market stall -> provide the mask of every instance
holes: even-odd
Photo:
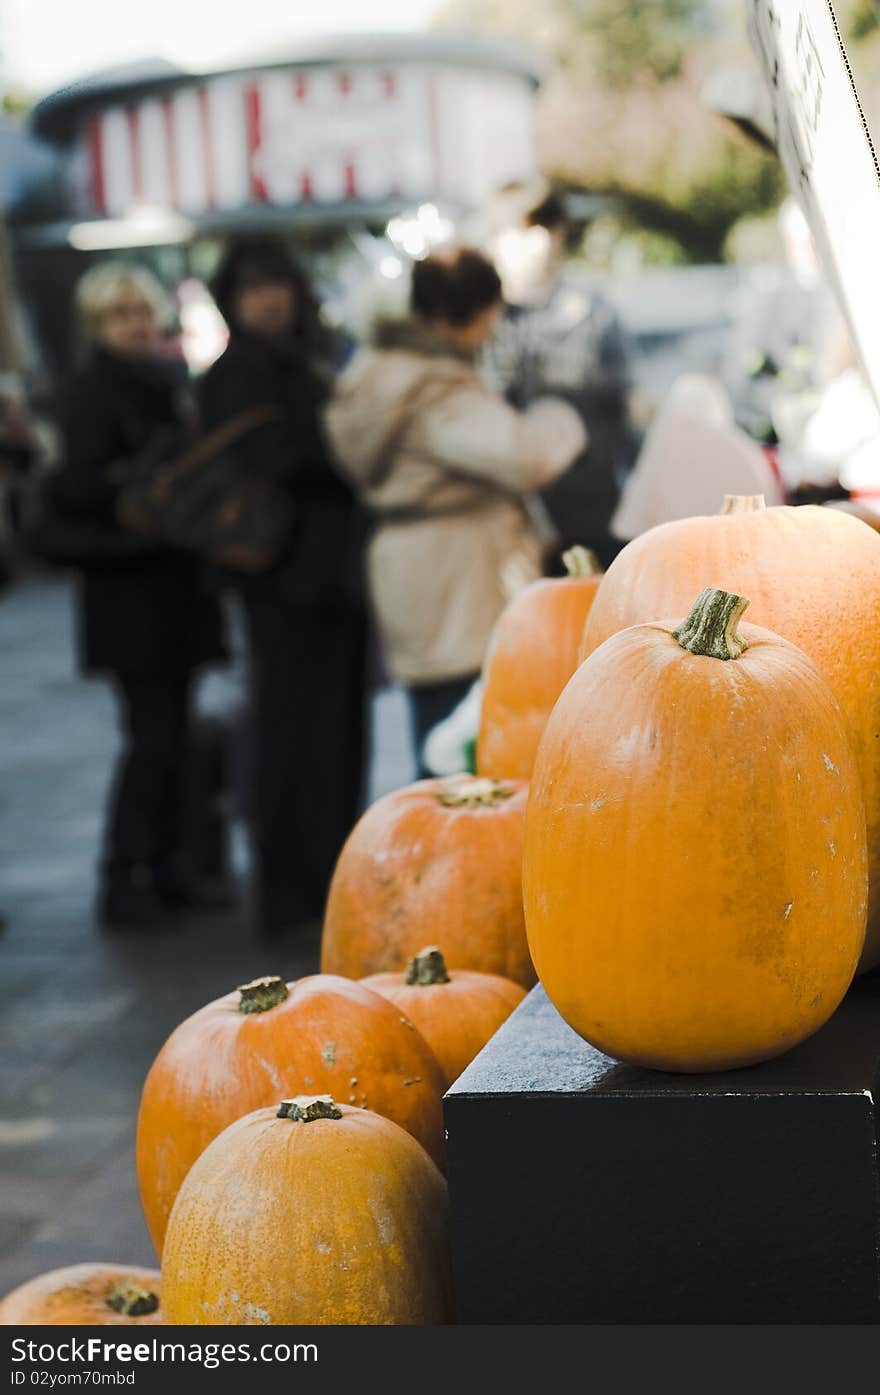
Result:
[[[132,254],[151,263],[169,285],[210,273],[223,238],[242,230],[276,230],[312,260],[331,294],[340,295],[339,268],[347,263],[395,277],[395,247],[407,256],[417,252],[501,184],[533,174],[532,97],[541,75],[531,54],[514,44],[438,35],[363,35],[308,42],[234,70],[197,73],[154,61],[84,79],[45,97],[32,112],[31,129],[58,158],[53,206],[18,208],[15,230],[24,294],[32,304],[49,354],[56,363],[68,349],[61,294],[95,255]]]

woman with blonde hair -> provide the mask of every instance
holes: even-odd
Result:
[[[82,671],[110,676],[118,699],[124,743],[111,791],[101,869],[99,917],[107,927],[154,926],[194,900],[186,842],[183,783],[189,744],[191,687],[198,667],[223,658],[220,617],[215,601],[204,592],[196,559],[138,539],[118,525],[115,509],[127,462],[151,450],[160,458],[179,442],[187,415],[185,372],[162,352],[161,328],[167,316],[166,296],[156,279],[143,268],[108,262],[94,267],[79,281],[75,298],[88,355],[64,393],[60,416],[64,460],[53,487],[57,509],[94,525],[103,542],[79,569],[77,594],[79,652]]]

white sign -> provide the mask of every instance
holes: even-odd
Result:
[[[793,192],[803,205],[824,268],[836,287],[873,392],[880,404],[880,167],[861,107],[831,0],[747,0],[752,43],[760,59],[773,103],[776,144]]]

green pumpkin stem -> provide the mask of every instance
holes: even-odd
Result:
[[[117,1285],[106,1298],[107,1306],[117,1313],[131,1317],[142,1317],[153,1313],[159,1308],[159,1299],[156,1293],[142,1288],[132,1283]]]
[[[591,550],[580,545],[576,545],[562,553],[562,560],[569,577],[576,578],[587,578],[601,574],[602,569],[595,553]]]
[[[309,1123],[319,1119],[332,1119],[337,1120],[342,1118],[342,1112],[329,1094],[312,1096],[302,1095],[280,1102],[277,1118],[286,1118],[296,1122]]]
[[[722,515],[738,514],[766,510],[766,504],[765,497],[762,493],[757,495],[725,495],[721,511]]]
[[[437,794],[438,801],[446,807],[495,808],[512,796],[514,790],[502,784],[486,778],[469,778],[460,782],[450,782],[444,785]]]
[[[238,1009],[243,1014],[261,1013],[270,1010],[288,998],[289,992],[285,980],[279,976],[263,976],[238,987],[240,998]]]
[[[450,979],[442,952],[437,946],[428,946],[411,959],[407,968],[405,981],[407,985],[428,986],[449,983]]]
[[[696,655],[728,660],[738,658],[748,646],[737,630],[738,623],[749,603],[746,598],[714,588],[706,588],[700,594],[686,619],[672,632],[681,647]]]

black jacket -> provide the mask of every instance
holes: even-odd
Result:
[[[204,589],[201,565],[194,557],[159,549],[114,560],[96,560],[83,567],[78,590],[79,653],[83,670],[114,673],[143,681],[163,681],[224,657],[220,611],[216,602]],[[138,454],[164,433],[172,440],[183,421],[179,369],[163,362],[127,360],[99,347],[69,385],[62,402],[60,418],[64,458],[53,488],[59,509],[116,528],[114,509],[119,483],[110,477],[110,467]]]
[[[253,406],[270,405],[282,408],[282,417],[255,430],[235,444],[234,452],[255,469],[269,471],[291,493],[296,519],[288,548],[281,562],[268,573],[229,576],[251,600],[263,595],[282,596],[287,604],[336,612],[364,607],[363,550],[367,523],[350,489],[333,468],[320,423],[320,410],[330,387],[291,345],[279,344],[235,331],[226,350],[201,381],[199,399],[201,425],[208,431]]]

